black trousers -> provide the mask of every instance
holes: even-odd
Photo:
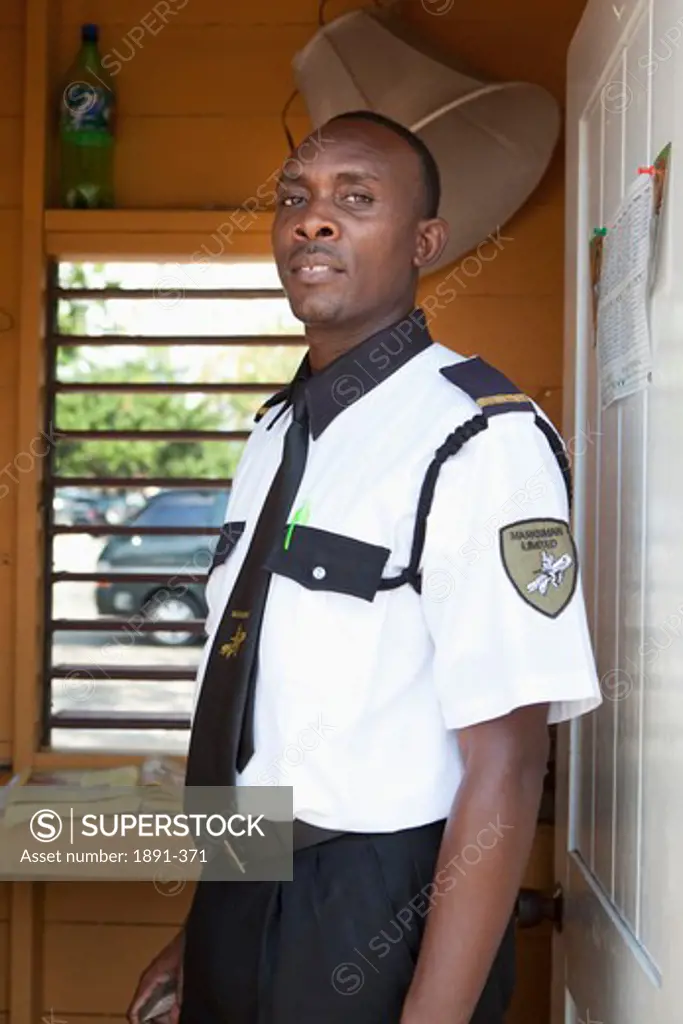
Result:
[[[180,1024],[350,1024],[397,1024],[413,973],[433,889],[432,883],[444,822],[396,833],[347,835],[295,853],[293,882],[199,881],[186,928],[184,987]],[[510,923],[471,1024],[502,1024],[514,984],[514,929]],[[466,879],[455,872],[454,878],[464,885]]]

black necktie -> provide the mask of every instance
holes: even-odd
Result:
[[[284,528],[305,469],[309,432],[303,390],[301,386],[294,389],[293,418],[285,436],[281,463],[273,479],[254,530],[250,546],[246,554],[215,636],[206,666],[194,719],[187,764],[186,786],[234,786],[236,772],[242,771],[253,754],[253,718],[259,639],[271,576],[263,566],[275,543],[284,540]]]

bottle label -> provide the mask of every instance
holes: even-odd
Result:
[[[84,81],[69,83],[64,91],[61,104],[61,132],[71,141],[92,144],[98,140],[101,144],[112,137],[114,98],[112,92],[103,86],[96,86]]]

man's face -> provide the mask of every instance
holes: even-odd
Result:
[[[420,243],[423,188],[419,159],[406,142],[382,125],[352,120],[331,123],[302,144],[283,167],[273,230],[273,248],[279,274],[294,314],[308,326],[352,323],[391,309],[415,288]]]

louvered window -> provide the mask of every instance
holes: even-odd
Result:
[[[51,266],[50,329],[48,338],[45,490],[46,594],[44,742],[57,749],[185,752],[195,677],[204,637],[206,571],[230,500],[231,479],[259,404],[289,379],[305,352],[300,324],[292,316],[271,262],[249,261],[201,266],[201,287],[194,284],[198,267],[133,262],[92,264],[55,263]]]

